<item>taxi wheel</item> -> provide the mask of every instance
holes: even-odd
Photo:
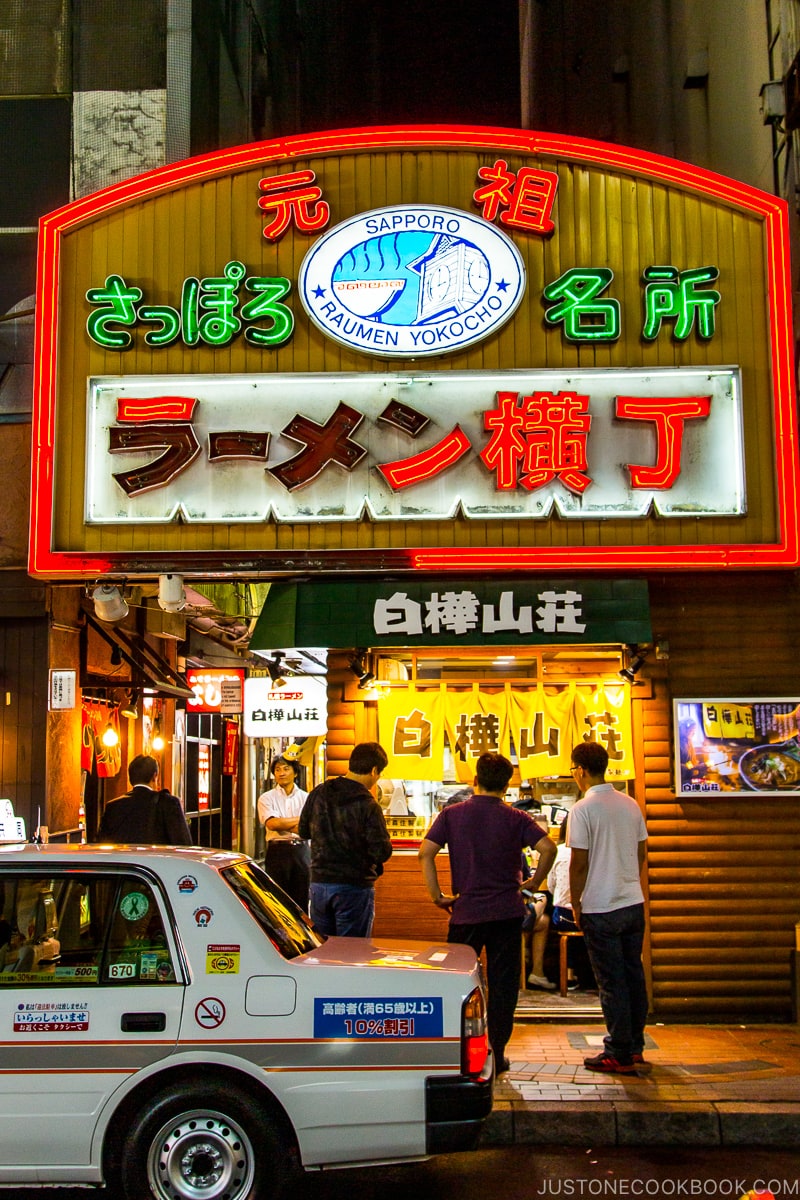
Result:
[[[267,1193],[275,1199],[288,1177],[288,1158],[283,1154],[267,1112],[251,1098],[229,1088],[177,1085],[159,1094],[135,1116],[123,1141],[120,1158],[121,1193],[129,1200],[139,1200],[146,1194],[163,1200],[252,1200]]]

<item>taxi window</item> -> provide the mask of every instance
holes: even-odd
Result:
[[[146,881],[125,879],[121,884],[115,897],[107,950],[102,969],[103,983],[162,983],[175,982],[175,973],[165,928],[155,895]]]
[[[317,948],[325,940],[314,931],[308,917],[276,886],[265,872],[254,862],[247,861],[221,871],[222,877],[236,894],[284,958],[290,959]]]
[[[120,874],[96,875],[84,871],[44,876],[4,875],[0,885],[0,987],[25,985],[162,984],[176,981],[173,959],[155,894],[147,880]]]

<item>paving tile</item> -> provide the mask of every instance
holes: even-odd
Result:
[[[703,1064],[684,1064],[682,1069],[689,1074],[698,1075],[727,1074],[736,1074],[763,1071],[771,1071],[780,1069],[778,1064],[768,1062],[757,1060],[745,1060],[719,1061]]]

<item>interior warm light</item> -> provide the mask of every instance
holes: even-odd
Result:
[[[151,747],[155,751],[160,752],[164,750],[166,743],[161,731],[160,721],[157,720],[154,725]]]
[[[120,739],[118,734],[109,721],[102,735],[101,739],[104,746],[111,748],[119,744]]]

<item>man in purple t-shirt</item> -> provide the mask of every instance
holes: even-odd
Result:
[[[447,942],[470,944],[478,956],[485,947],[489,996],[488,1031],[498,1074],[509,1069],[505,1049],[512,1032],[521,968],[521,932],[525,911],[521,888],[535,891],[544,880],[556,855],[556,846],[527,813],[504,804],[504,797],[513,773],[512,763],[502,755],[487,752],[476,761],[475,794],[462,802],[444,808],[429,829],[419,851],[424,880],[434,904],[452,912]],[[444,846],[449,848],[452,894],[444,894],[440,888],[435,858]],[[534,876],[523,882],[521,867],[523,848],[533,847],[540,855]]]

